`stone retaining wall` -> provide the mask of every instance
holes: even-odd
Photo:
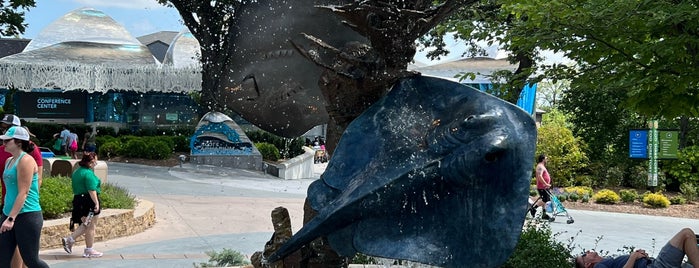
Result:
[[[131,210],[127,209],[106,209],[101,213],[96,230],[95,242],[107,240],[115,238],[127,236],[139,233],[155,225],[156,217],[153,203],[146,200],[137,200],[136,208]],[[67,236],[71,233],[69,229],[69,218],[61,218],[63,219],[48,220],[44,221],[44,225],[42,231],[40,245],[42,250],[62,247],[61,238]],[[83,241],[85,236],[81,236],[77,241]]]

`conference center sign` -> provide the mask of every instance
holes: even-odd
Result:
[[[672,130],[658,129],[654,134],[652,129],[634,129],[629,131],[629,158],[644,159],[649,159],[653,149],[657,149],[657,159],[678,159],[679,134],[679,130]]]

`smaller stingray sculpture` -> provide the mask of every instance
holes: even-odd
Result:
[[[521,109],[497,98],[457,83],[435,78],[417,76],[400,80],[389,94],[376,103],[350,124],[340,141],[334,155],[322,177],[308,188],[309,204],[319,213],[278,250],[267,258],[270,263],[279,260],[319,237],[326,236],[334,250],[344,256],[352,256],[357,252],[386,258],[407,260],[446,267],[496,267],[502,264],[512,252],[518,240],[524,220],[536,142],[536,128],[532,117]]]

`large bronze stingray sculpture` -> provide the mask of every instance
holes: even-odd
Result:
[[[222,101],[255,125],[276,134],[289,137],[298,137],[315,126],[327,123],[328,115],[325,102],[318,85],[322,69],[296,51],[293,44],[307,49],[312,56],[323,62],[332,62],[335,55],[313,47],[311,41],[303,36],[302,33],[314,36],[335,47],[341,47],[353,41],[365,42],[365,38],[344,25],[333,13],[328,10],[314,7],[314,5],[334,5],[347,3],[352,0],[258,0],[241,5],[232,39],[234,51],[232,54],[230,70],[223,82],[226,89],[221,96]]]
[[[308,198],[312,207],[319,213],[277,251],[267,258],[269,262],[273,262],[293,252],[318,237],[327,236],[332,247],[343,256],[352,256],[358,252],[381,257],[407,260],[446,267],[497,267],[507,259],[517,243],[524,221],[536,140],[536,130],[533,118],[521,109],[497,98],[454,82],[436,78],[416,76],[399,81],[388,95],[372,106],[350,124],[340,141],[336,151],[322,177],[308,188]]]

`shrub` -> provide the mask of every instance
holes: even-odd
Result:
[[[132,138],[125,142],[123,153],[124,156],[146,158],[145,156],[148,154],[147,149],[147,144],[143,139],[137,138]]]
[[[135,208],[136,204],[135,197],[128,192],[125,188],[107,182],[102,184],[101,187],[102,192],[100,196],[101,205],[105,208],[131,209]]]
[[[574,193],[569,193],[568,196],[569,200],[573,202],[578,202],[576,201],[580,200],[580,196],[577,193],[573,192]]]
[[[206,254],[210,257],[209,262],[205,263],[200,263],[198,267],[226,267],[239,266],[246,265],[250,263],[243,254],[237,251],[230,249],[224,248],[220,253],[215,251],[207,251]]]
[[[666,196],[665,196],[661,193],[653,193],[646,195],[643,199],[643,204],[647,206],[653,208],[665,208],[669,207],[670,203],[670,202]]]
[[[681,196],[676,196],[669,199],[671,204],[674,205],[682,205],[687,203],[685,202],[687,202],[685,198]]]
[[[99,157],[102,158],[108,158],[116,156],[121,155],[122,149],[122,143],[119,141],[115,139],[114,141],[111,141],[99,146],[98,153]]]
[[[593,192],[593,190],[591,187],[587,186],[577,186],[573,187],[567,187],[565,188],[565,192],[570,193],[575,193],[579,196],[584,196],[586,195],[591,196]]]
[[[72,200],[73,196],[72,192],[71,179],[67,177],[62,177],[52,177],[44,178],[40,190],[40,203],[44,217],[49,219],[56,218],[60,218],[65,213],[70,211],[72,207]]]
[[[43,179],[42,187],[40,189],[40,203],[42,207],[42,212],[45,219],[55,219],[67,216],[64,215],[71,211],[73,196],[71,182],[71,178],[58,176],[59,177],[47,177]],[[100,198],[102,202],[101,206],[105,208],[122,209],[134,209],[136,202],[135,198],[124,188],[115,186],[109,183],[103,183]]]
[[[533,267],[545,268],[572,267],[569,259],[571,255],[570,250],[562,243],[555,240],[549,225],[545,224],[541,226],[537,226],[532,222],[528,222],[520,236],[520,240],[516,246],[514,251],[508,259],[501,267],[508,268]]]
[[[172,136],[172,139],[174,143],[174,151],[177,152],[189,152],[191,151],[190,144],[190,137],[182,135],[175,135],[177,136]]]
[[[173,152],[172,147],[167,144],[166,142],[158,140],[152,140],[147,144],[146,151],[140,157],[150,159],[167,159],[171,156]]]
[[[292,158],[299,155],[303,154],[305,152],[302,147],[305,145],[305,139],[302,137],[295,138],[293,139],[280,137],[265,131],[250,131],[245,133],[252,142],[257,143],[268,143],[273,144],[284,158]]]
[[[617,187],[622,185],[624,174],[624,170],[623,168],[616,166],[615,166],[607,168],[605,174],[605,179],[603,185],[600,186],[605,187]]]
[[[682,193],[683,197],[687,200],[691,202],[695,201],[697,196],[697,189],[694,184],[685,182],[680,185],[680,192]]]
[[[641,165],[637,165],[630,168],[627,183],[628,183],[630,187],[632,187],[636,189],[644,189],[647,185],[648,174],[647,169],[645,166]]]
[[[617,203],[620,199],[619,195],[613,191],[608,189],[603,189],[593,195],[592,199],[597,203],[604,204],[613,204]]]
[[[280,157],[280,155],[278,150],[273,144],[262,142],[264,143],[255,143],[256,148],[259,150],[262,155],[263,159],[270,161],[277,161]]]
[[[581,199],[581,202],[584,203],[588,203],[590,199],[590,196],[588,195],[583,195]]]
[[[632,203],[633,202],[638,198],[638,194],[635,189],[623,189],[619,191],[619,192],[622,202],[628,203]]]
[[[558,198],[560,202],[565,202],[567,199],[567,195],[563,194],[561,195],[557,195],[557,199]]]

